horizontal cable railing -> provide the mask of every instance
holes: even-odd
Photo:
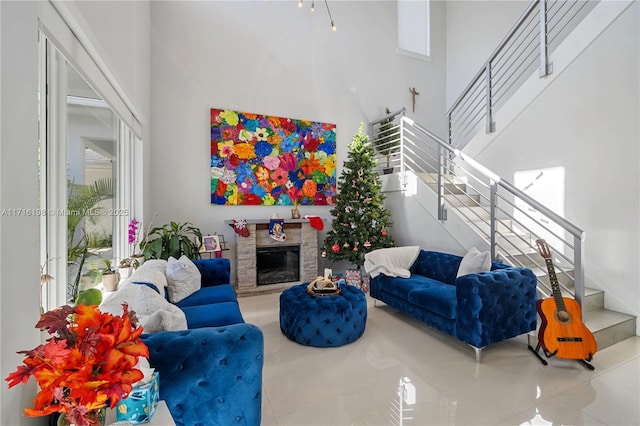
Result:
[[[476,135],[483,129],[488,133],[496,131],[495,114],[538,68],[538,76],[543,77],[553,72],[549,56],[566,37],[597,4],[597,0],[534,0],[528,7],[451,107],[447,114],[449,125],[448,143],[452,146],[461,150]]]
[[[432,187],[437,194],[437,204],[432,207],[439,220],[445,221],[450,211],[458,215],[491,246],[492,259],[514,265],[531,268],[538,276],[538,286],[542,295],[552,293],[544,259],[537,253],[536,244],[537,239],[544,239],[552,249],[555,269],[561,290],[582,303],[584,292],[583,246],[584,232],[574,225],[459,150],[452,147],[445,141],[407,117],[401,117],[399,125],[400,143],[398,150],[400,163],[395,171],[405,171],[414,174]]]

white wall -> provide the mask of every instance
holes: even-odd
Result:
[[[0,115],[0,209],[34,209],[38,207],[38,165],[37,160],[38,138],[38,66],[37,21],[42,12],[42,2],[4,2],[0,3],[0,32],[2,70],[0,84],[1,98]],[[5,377],[19,365],[22,359],[15,351],[34,348],[40,341],[40,334],[34,327],[39,315],[39,219],[34,216],[19,216],[1,215],[0,220],[1,237],[0,242],[0,356],[1,377]],[[108,50],[98,49],[105,59],[114,64],[112,70],[123,86],[131,90],[131,99],[142,114],[148,116],[148,63],[145,58],[148,47],[148,37],[113,41],[108,34],[101,34],[99,39]],[[82,29],[87,32],[98,20],[109,28],[141,35],[149,34],[148,19],[142,19],[148,12],[148,2],[130,2],[136,18],[129,20],[121,4],[109,2],[87,2],[82,9],[100,8],[100,13],[90,16],[91,25]],[[35,393],[35,387],[33,381],[28,385],[9,390],[4,386],[0,387],[0,425],[43,424],[47,419],[28,419],[23,416],[23,408],[29,406]],[[130,68],[123,69],[125,62]]]
[[[531,0],[493,1],[468,1],[447,1],[446,6],[446,62],[447,66],[446,87],[446,105],[449,109],[455,101],[488,59],[495,49],[526,9]]]
[[[34,209],[38,207],[37,183],[37,119],[38,115],[36,86],[38,69],[36,26],[37,3],[0,2],[1,14],[1,40],[2,72],[0,85],[2,86],[0,144],[0,209]],[[23,359],[14,352],[35,347],[39,341],[39,332],[33,328],[39,314],[39,248],[38,217],[25,215],[13,216],[5,211],[0,217],[1,236],[0,241],[0,335],[1,375],[4,379]],[[35,387],[33,383],[15,390],[7,390],[6,385],[0,387],[1,411],[0,424],[17,425],[23,408],[28,405],[35,394]],[[36,420],[28,424],[37,424]]]
[[[639,240],[640,194],[639,148],[640,134],[638,118],[640,114],[640,34],[639,3],[635,2],[561,75],[476,158],[494,171],[512,181],[514,173],[518,171],[552,167],[565,167],[565,217],[586,232],[585,270],[588,284],[606,290],[605,302],[608,307],[628,313],[639,314],[640,298]]]
[[[336,123],[338,164],[347,158],[347,146],[360,123],[381,117],[386,106],[393,110],[406,106],[409,114],[441,135],[446,134],[444,115],[444,2],[435,2],[433,6],[434,40],[432,63],[396,54],[395,1],[329,2],[338,29],[335,33],[330,30],[329,19],[323,6],[311,14],[307,2],[302,10],[293,2],[153,2],[151,6],[152,29],[151,82],[153,96],[152,113],[151,181],[149,185],[152,209],[145,215],[159,214],[154,223],[160,225],[169,221],[190,221],[205,233],[223,233],[232,250],[224,255],[234,259],[236,233],[222,221],[235,218],[268,218],[274,211],[287,218],[290,213],[287,207],[211,206],[209,189],[209,130],[210,108],[229,108],[242,111]],[[301,213],[330,217],[328,207],[304,206]],[[411,96],[408,88],[414,86],[422,94],[417,97],[416,114],[411,113]]]

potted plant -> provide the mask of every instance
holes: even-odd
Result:
[[[106,259],[102,259],[102,263],[104,264],[104,267],[100,269],[96,268],[92,269],[91,274],[94,282],[98,282],[101,278],[103,285],[104,291],[111,292],[116,291],[118,284],[120,278],[118,273],[112,266],[110,260]]]
[[[202,234],[199,228],[195,227],[190,222],[180,223],[173,221],[160,227],[156,227],[152,229],[140,244],[142,250],[146,259],[167,259],[172,256],[177,259],[183,254],[191,259],[195,259],[199,257],[199,249],[202,244]]]
[[[399,129],[393,124],[395,116],[390,116],[387,118],[382,120],[379,126],[377,135],[372,140],[374,148],[378,153],[386,158],[386,167],[382,170],[385,175],[393,172],[393,167],[390,166],[390,162],[391,156],[399,151],[401,142]],[[390,115],[390,110],[385,107],[385,113]]]
[[[133,272],[139,265],[138,260],[130,257],[129,258],[125,258],[120,261],[118,268],[118,272],[121,278],[126,279],[130,277]]]
[[[128,229],[128,241],[131,246],[131,255],[130,259],[133,264],[132,266],[134,270],[144,262],[144,255],[141,251],[137,251],[136,247],[140,248],[138,240],[138,235],[141,223],[134,218],[129,224]],[[148,228],[147,231],[148,234]]]

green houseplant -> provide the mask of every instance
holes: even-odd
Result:
[[[119,280],[119,275],[116,270],[112,266],[110,260],[106,259],[101,259],[104,266],[102,269],[95,268],[90,272],[94,282],[102,281],[105,291],[111,292],[116,290]]]
[[[202,244],[202,235],[201,230],[188,222],[180,223],[173,221],[160,227],[152,228],[140,244],[142,250],[146,259],[167,259],[172,256],[177,259],[183,254],[192,259],[199,258],[199,248]]]
[[[390,165],[391,156],[400,151],[400,131],[393,123],[395,116],[391,116],[382,120],[379,125],[378,132],[375,136],[372,141],[374,148],[378,153],[386,158],[386,166],[383,170],[384,174],[392,173],[393,169]],[[385,107],[385,113],[390,115],[390,110]]]

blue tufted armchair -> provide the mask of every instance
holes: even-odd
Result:
[[[176,305],[185,312],[189,329],[182,331],[170,331],[143,335],[142,339],[149,348],[151,366],[159,372],[160,384],[160,398],[166,402],[177,426],[251,425],[260,425],[261,419],[263,354],[264,350],[263,334],[257,326],[243,322],[233,288],[229,285],[230,264],[228,259],[195,260],[202,276],[202,288]]]

